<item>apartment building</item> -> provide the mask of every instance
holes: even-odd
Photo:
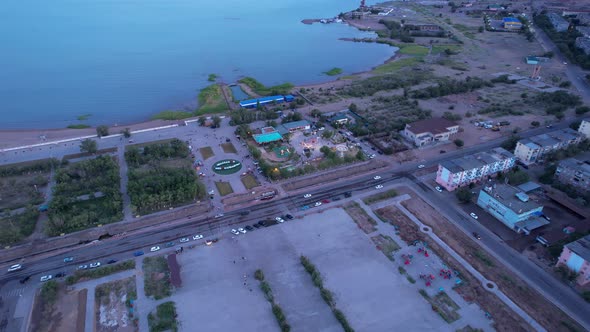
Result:
[[[418,147],[431,143],[442,141],[448,141],[451,135],[456,134],[459,130],[459,125],[452,121],[442,118],[431,118],[407,124],[405,128],[400,134],[412,142]]]
[[[576,157],[565,159],[560,162],[555,172],[555,177],[562,183],[571,185],[582,191],[590,191],[590,152]]]
[[[561,254],[558,260],[557,266],[564,265],[569,269],[579,274],[576,280],[579,285],[582,286],[587,285],[590,281],[590,235],[589,235],[565,245]]]
[[[584,137],[578,132],[570,128],[566,128],[535,136],[518,141],[514,153],[517,159],[526,164],[531,164],[540,160],[549,152],[565,148],[571,145],[580,143]]]

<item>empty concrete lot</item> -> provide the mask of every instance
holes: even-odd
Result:
[[[224,331],[268,331],[279,330],[268,303],[258,287],[258,281],[253,278],[254,271],[259,268],[263,270],[277,300],[283,309],[293,331],[342,331],[340,326],[299,262],[299,255],[305,255],[317,266],[324,278],[325,286],[335,293],[338,308],[344,312],[352,326],[358,331],[381,331],[454,330],[435,313],[427,303],[397,270],[396,266],[377,250],[369,239],[356,225],[345,212],[339,209],[332,209],[319,213],[314,213],[303,219],[291,221],[231,238],[227,237],[210,247],[201,247],[187,251],[178,257],[182,268],[183,287],[172,296],[177,303],[179,318],[183,331],[201,330]]]

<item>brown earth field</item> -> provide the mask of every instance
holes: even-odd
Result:
[[[34,332],[59,332],[63,331],[84,332],[85,328],[86,301],[87,295],[87,290],[85,289],[78,291],[67,291],[61,284],[57,296],[57,300],[52,306],[47,306],[40,297],[38,291],[34,301],[30,324],[29,331]]]

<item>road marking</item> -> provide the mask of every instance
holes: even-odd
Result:
[[[23,287],[24,288],[19,288],[7,290],[8,291],[3,292],[3,296],[10,297],[16,297],[22,295],[24,292],[25,288]]]

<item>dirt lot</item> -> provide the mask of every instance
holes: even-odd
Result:
[[[578,327],[578,325],[541,295],[529,287],[513,273],[505,267],[493,257],[486,255],[480,247],[471,239],[441,216],[438,212],[407,188],[400,188],[400,193],[409,193],[413,198],[402,202],[404,206],[425,224],[431,226],[435,233],[488,279],[493,281],[516,303],[549,331],[556,331],[567,330],[563,323]],[[462,296],[476,300],[486,292],[479,286],[471,288],[478,282],[469,282],[470,287],[466,287]],[[504,319],[490,311],[496,309],[499,305],[490,305],[490,296],[484,295],[482,306],[491,313],[494,319]],[[514,320],[521,320],[511,312]],[[502,321],[498,323],[499,327],[503,325]],[[440,250],[435,250],[440,254]],[[495,297],[491,296],[496,301]]]
[[[358,227],[368,234],[373,232],[377,230],[374,226],[378,223],[372,218],[360,207],[358,203],[354,202],[351,202],[343,206],[344,209],[354,221]]]
[[[95,290],[96,294],[95,299],[95,313],[96,317],[95,322],[95,332],[129,332],[138,331],[137,321],[130,313],[131,308],[127,306],[130,301],[137,298],[135,275],[133,277],[99,285]]]
[[[64,287],[60,287],[57,297],[57,300],[54,304],[49,306],[42,301],[38,292],[34,302],[34,306],[31,315],[30,331],[39,332],[55,332],[68,331],[83,332],[85,327],[85,318],[87,290],[69,292],[64,289]]]

